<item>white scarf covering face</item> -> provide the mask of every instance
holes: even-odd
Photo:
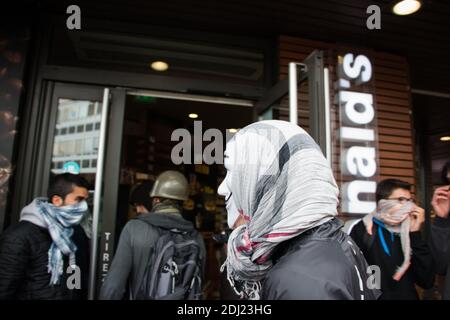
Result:
[[[397,200],[389,200],[383,199],[378,202],[377,210],[363,218],[363,221],[367,230],[372,229],[373,221],[373,217],[384,223],[386,229],[396,234],[400,235],[401,244],[404,257],[403,263],[398,268],[393,276],[394,280],[399,281],[408,269],[410,265],[411,256],[412,252],[409,233],[410,231],[410,217],[409,215],[414,206],[413,202],[408,202],[404,204],[400,204]]]
[[[231,176],[231,192],[236,209],[246,222],[231,233],[228,243],[228,254],[227,259],[221,269],[227,268],[227,277],[235,291],[243,298],[258,299],[262,281],[272,266],[271,256],[273,251],[278,244],[294,237],[307,230],[325,223],[337,215],[338,189],[329,164],[316,143],[302,128],[284,121],[270,120],[253,123],[239,131],[228,144],[233,143],[235,149],[232,169],[226,174]],[[240,283],[240,292],[235,284],[236,280]]]

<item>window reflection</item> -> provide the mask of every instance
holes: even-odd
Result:
[[[64,163],[73,161],[79,164],[81,174],[95,173],[96,169],[101,117],[101,103],[94,101],[64,99],[58,99],[58,108],[57,121],[55,131],[51,168],[53,173],[57,174],[63,172]]]

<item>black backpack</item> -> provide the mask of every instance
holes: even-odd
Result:
[[[182,231],[175,229],[170,230],[158,228],[160,232],[158,240],[154,247],[151,248],[152,252],[145,270],[142,282],[136,298],[142,300],[198,300],[202,297],[201,282],[202,265],[201,256],[201,250],[196,238],[197,232],[194,230],[190,232]]]

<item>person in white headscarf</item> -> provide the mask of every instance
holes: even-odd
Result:
[[[242,129],[227,143],[224,162],[227,174],[217,193],[225,197],[228,216],[228,224],[233,230],[228,241],[227,259],[220,270],[227,272],[227,277],[234,290],[241,298],[252,299],[376,299],[380,293],[367,287],[367,264],[358,248],[346,234],[341,231],[342,225],[336,218],[339,192],[329,164],[316,143],[302,128],[284,121],[272,120],[254,123]]]

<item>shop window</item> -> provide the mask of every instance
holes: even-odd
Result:
[[[92,154],[93,152],[93,139],[91,138],[89,138],[84,141],[83,155],[84,154]]]
[[[54,155],[58,155],[59,153],[58,146],[59,148],[59,143],[57,142],[55,142],[53,146],[53,153]]]
[[[75,146],[75,154],[77,155],[81,155],[83,150],[82,151],[83,147],[83,140],[79,139],[77,141],[76,139]]]
[[[82,163],[82,168],[89,168],[89,162],[91,161],[87,160],[83,160]]]
[[[70,140],[68,141],[64,141],[64,155],[66,156],[70,156],[74,154],[75,154],[75,142],[74,140]]]
[[[65,162],[74,161],[78,163],[82,169],[80,173],[87,174],[94,174],[89,170],[91,162],[90,158],[81,160],[80,158],[86,155],[93,155],[97,153],[99,141],[99,132],[93,132],[94,128],[99,127],[99,123],[93,121],[93,117],[97,118],[96,114],[99,103],[94,101],[82,100],[59,99],[59,101],[56,127],[60,128],[54,133],[64,136],[53,140],[52,169],[53,173],[60,173]],[[87,131],[91,132],[88,135],[83,133]],[[74,136],[75,132],[79,134]],[[77,121],[76,125],[73,121]]]
[[[99,138],[97,137],[95,137],[93,143],[95,147],[96,148],[94,148],[96,152],[98,149],[99,142]]]
[[[95,104],[96,103],[90,102],[88,106],[88,114],[86,115],[91,116],[95,114]]]

